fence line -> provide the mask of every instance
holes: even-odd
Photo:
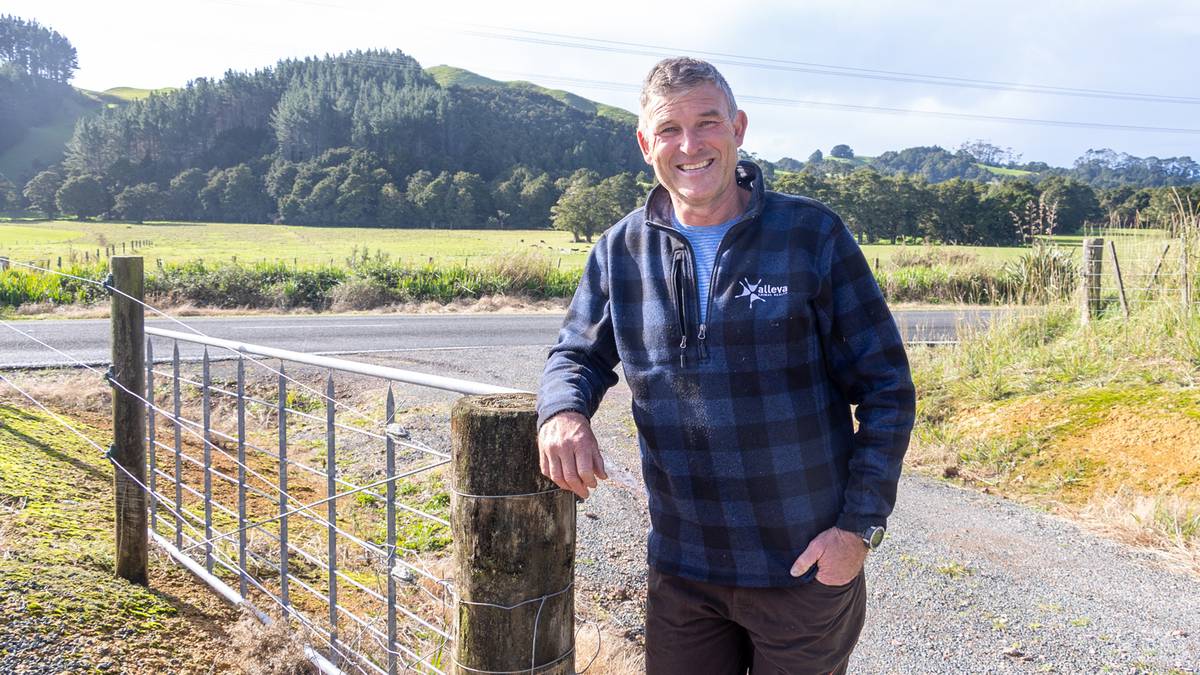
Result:
[[[451,520],[399,500],[396,481],[425,474],[448,463],[451,457],[413,438],[396,421],[392,383],[404,383],[470,394],[514,394],[519,390],[209,337],[105,281],[85,280],[182,325],[197,334],[146,328],[143,393],[125,385],[111,367],[107,373],[3,321],[11,330],[92,372],[104,375],[116,396],[130,399],[145,410],[146,477],[142,480],[115,460],[111,451],[105,454],[147,499],[151,538],[222,594],[270,621],[251,601],[261,594],[317,637],[331,660],[309,648],[308,655],[322,670],[393,673],[400,668],[442,673],[447,661],[460,672],[508,672],[468,667],[444,652],[456,639],[446,617],[449,602],[509,610],[537,603],[539,618],[546,603],[574,587],[533,596],[510,605],[462,600],[449,580],[429,570],[416,552],[399,547],[396,525],[399,513],[445,528]],[[384,478],[358,485],[339,475],[336,430],[356,431],[366,444],[382,441],[386,463]],[[320,417],[288,406],[288,383],[314,393],[325,405],[325,471],[289,455],[289,428],[308,434]],[[365,413],[335,398],[333,371],[369,376],[388,382],[384,418]],[[213,384],[208,346],[236,352],[236,392]],[[277,451],[268,450],[247,423],[246,405],[266,406],[278,439]],[[277,400],[247,394],[246,360],[277,376]],[[184,376],[178,346],[180,340],[206,345],[200,380]],[[386,534],[370,534],[361,517],[372,512],[370,503],[342,505],[349,497],[384,498]],[[531,632],[530,669],[558,669],[574,658],[574,646],[549,661],[539,656],[538,619]],[[283,371],[285,360],[327,370],[324,393]],[[213,405],[212,392],[236,401],[236,434],[218,429],[223,413]],[[170,373],[154,367],[152,336],[174,341]],[[182,383],[200,387],[201,422],[184,416]],[[104,449],[0,374],[1,379],[98,449]],[[337,421],[339,409],[378,425],[383,434]],[[396,447],[408,449],[403,462],[414,463],[421,454],[436,461],[402,468],[397,465]],[[289,466],[326,479],[323,491],[316,481],[295,481]],[[328,548],[324,557],[307,550],[303,543],[324,540]],[[184,451],[185,439],[203,449],[203,459]],[[171,391],[170,409],[156,402],[163,387]],[[290,597],[288,586],[299,586],[310,599]],[[370,603],[385,606],[383,615],[371,615]],[[280,359],[278,370],[256,357]],[[276,514],[263,518],[265,505],[278,506]],[[321,608],[329,610],[326,621],[313,620]],[[236,509],[224,503],[236,489]],[[200,563],[187,556],[190,551],[203,553]],[[328,508],[324,518],[313,511],[323,504]],[[239,580],[236,592],[222,578]],[[288,532],[289,516],[301,515]],[[198,489],[196,473],[202,473],[203,489]],[[278,576],[259,576],[274,568]],[[159,441],[160,425],[169,430]],[[558,493],[557,488],[529,494]],[[314,494],[303,499],[296,490]]]

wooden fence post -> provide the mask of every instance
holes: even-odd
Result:
[[[1090,237],[1083,240],[1082,285],[1083,289],[1082,296],[1083,301],[1081,318],[1084,323],[1099,315],[1101,308],[1101,288],[1104,238]]]
[[[575,497],[542,476],[539,471],[535,398],[531,393],[461,397],[453,407],[451,419],[453,479],[451,518],[457,595],[452,673],[529,671],[541,674],[566,675],[574,673],[574,613]]]
[[[3,271],[9,269],[9,259],[6,257],[0,257],[0,271]]]
[[[147,563],[148,543],[147,495],[135,480],[146,485],[145,451],[145,405],[128,392],[140,394],[145,391],[144,346],[144,311],[142,305],[114,291],[111,302],[112,377],[123,389],[114,385],[112,390],[114,442],[111,459],[131,475],[118,468],[114,470],[116,518],[116,575],[137,584],[148,585]],[[144,284],[142,257],[118,256],[111,258],[113,287],[139,301],[143,298]]]

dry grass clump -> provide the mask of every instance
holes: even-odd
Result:
[[[585,672],[589,675],[631,675],[645,672],[645,662],[644,653],[627,640],[615,635],[596,628],[596,624],[581,624],[577,632],[575,648],[575,666],[577,672]]]
[[[485,264],[485,268],[497,275],[511,281],[512,288],[544,287],[554,268],[549,259],[545,256],[537,252],[523,251],[502,254],[491,257]]]
[[[15,548],[15,543],[13,535],[15,526],[12,517],[25,507],[25,500],[21,498],[12,498],[0,496],[0,560],[8,559]]]
[[[71,412],[104,413],[111,411],[111,389],[99,375],[87,370],[64,369],[49,371],[34,371],[20,374],[15,379],[20,388],[52,409]],[[0,385],[0,400],[8,400],[24,405],[29,401],[9,387]],[[54,355],[47,351],[48,356]]]
[[[1195,573],[1200,573],[1200,507],[1193,502],[1173,495],[1148,496],[1135,494],[1128,490],[1121,490],[1117,494],[1095,499],[1077,512],[1078,517],[1089,527],[1132,545],[1152,551],[1162,556],[1167,562]]]
[[[351,278],[341,283],[331,291],[331,310],[335,312],[368,310],[380,307],[393,303],[396,299],[396,294],[384,285],[373,279],[367,278]]]
[[[892,267],[897,268],[905,267],[964,266],[975,264],[978,260],[978,256],[968,251],[963,251],[936,246],[924,246],[917,248],[909,248],[901,247],[895,251],[889,261]]]
[[[230,648],[224,659],[224,666],[247,675],[306,675],[319,672],[305,655],[305,634],[285,620],[274,616],[271,625],[263,625],[250,610],[243,610],[241,618],[230,629]]]

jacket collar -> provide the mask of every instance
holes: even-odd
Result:
[[[740,159],[736,166],[736,182],[738,187],[751,191],[751,198],[739,222],[756,219],[761,213],[764,203],[764,188],[761,170],[754,162]],[[644,219],[649,224],[673,229],[673,204],[665,187],[658,183],[650,192],[644,207]]]

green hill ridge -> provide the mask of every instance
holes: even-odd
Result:
[[[456,86],[467,87],[523,89],[547,95],[571,107],[584,112],[614,119],[624,123],[636,124],[637,116],[633,113],[621,108],[593,101],[565,90],[548,88],[525,80],[501,81],[491,79],[461,68],[444,64],[424,69],[443,87]]]

